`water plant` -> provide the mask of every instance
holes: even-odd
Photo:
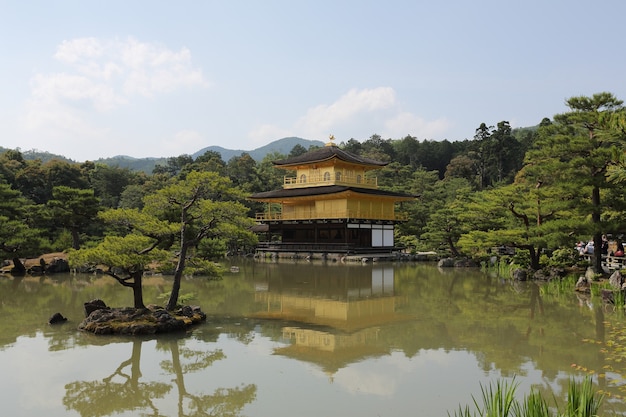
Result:
[[[604,395],[594,391],[591,377],[585,377],[581,382],[570,378],[567,400],[563,410],[559,410],[556,400],[552,408],[539,392],[533,391],[521,401],[516,398],[516,391],[519,385],[514,378],[510,381],[503,381],[499,380],[495,383],[490,384],[486,387],[481,384],[482,403],[472,396],[475,408],[473,413],[469,406],[461,407],[454,413],[455,417],[580,417],[597,417]]]

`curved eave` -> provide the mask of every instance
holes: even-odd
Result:
[[[300,166],[326,162],[330,161],[334,158],[346,163],[367,167],[371,167],[372,169],[386,166],[388,163],[367,158],[352,154],[334,146],[328,146],[326,147],[317,149],[296,157],[289,158],[282,160],[273,161],[272,163],[276,166],[281,168],[290,169]]]
[[[394,192],[375,189],[341,186],[323,186],[321,187],[298,188],[292,189],[282,189],[266,192],[258,193],[248,197],[249,199],[262,202],[277,202],[296,199],[300,200],[333,198],[356,195],[369,198],[388,199],[392,199],[397,202],[414,200],[417,196]]]

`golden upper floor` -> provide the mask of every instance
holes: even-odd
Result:
[[[364,170],[357,170],[349,168],[331,166],[321,168],[297,169],[297,176],[284,176],[283,188],[291,188],[332,185],[338,185],[355,186],[365,188],[378,188],[377,177],[367,177]]]
[[[368,171],[386,166],[385,162],[377,161],[346,152],[329,142],[325,147],[314,150],[298,156],[273,162],[275,166],[286,170],[295,171],[295,175],[284,177],[284,188],[296,188],[320,186],[337,185],[355,186],[365,188],[378,188],[377,178],[366,175]]]

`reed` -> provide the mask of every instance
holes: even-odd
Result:
[[[568,417],[591,417],[598,416],[598,412],[604,396],[596,394],[594,391],[591,378],[586,378],[580,383],[576,383],[572,378],[570,381],[566,406],[565,413],[564,415]]]
[[[509,382],[498,381],[486,387],[481,385],[482,401],[472,397],[475,408],[473,413],[469,406],[464,407],[460,406],[453,416],[458,417],[582,417],[597,417],[604,396],[594,391],[591,377],[585,377],[580,383],[571,378],[569,385],[567,400],[564,410],[558,410],[558,406],[551,407],[539,392],[532,391],[521,401],[516,399],[515,392],[518,386],[514,379]]]

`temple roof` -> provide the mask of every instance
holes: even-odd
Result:
[[[300,197],[304,197],[320,195],[338,194],[343,192],[350,191],[357,193],[385,197],[392,197],[402,199],[412,199],[417,197],[401,193],[376,189],[356,187],[337,185],[331,185],[327,186],[322,186],[302,188],[281,189],[253,194],[248,198],[257,200],[274,199]]]
[[[386,166],[388,163],[367,158],[344,151],[333,144],[328,144],[321,148],[310,151],[298,156],[281,160],[273,161],[274,165],[282,167],[292,166],[306,164],[317,163],[335,158],[350,163],[367,166],[380,167]]]

